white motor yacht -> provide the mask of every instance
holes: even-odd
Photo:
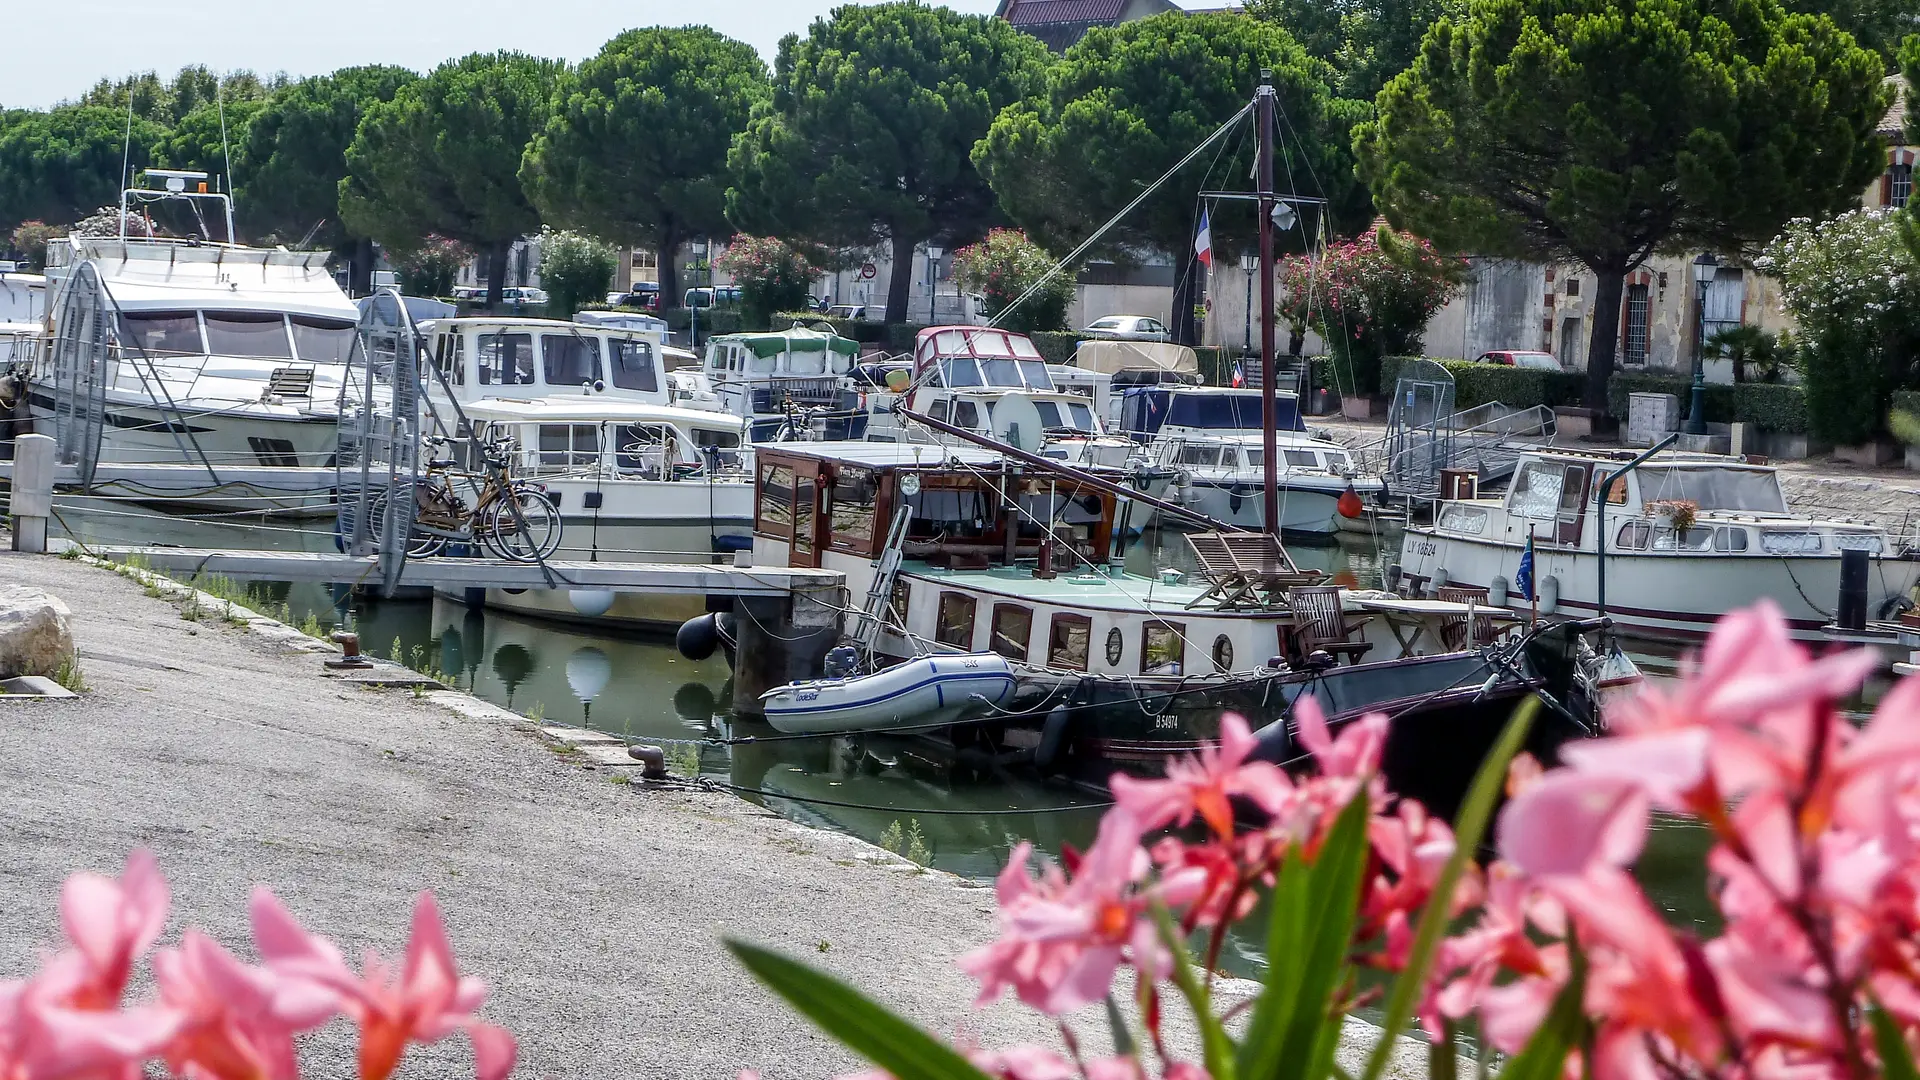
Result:
[[[1541,614],[1580,618],[1604,611],[1629,632],[1651,637],[1687,639],[1703,636],[1723,613],[1768,597],[1783,609],[1797,638],[1815,640],[1836,609],[1843,550],[1869,552],[1868,612],[1883,619],[1907,604],[1920,573],[1920,558],[1881,529],[1868,525],[1804,518],[1790,512],[1775,469],[1722,457],[1661,454],[1616,480],[1603,503],[1596,496],[1602,484],[1628,462],[1610,455],[1546,448],[1523,455],[1504,496],[1441,501],[1432,525],[1406,529],[1399,567],[1401,588],[1417,593],[1445,586],[1487,588],[1492,606],[1526,610],[1533,604],[1515,582],[1530,542],[1534,551],[1531,575]]]

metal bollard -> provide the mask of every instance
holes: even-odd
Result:
[[[663,780],[669,777],[663,749],[655,745],[637,744],[628,746],[628,757],[643,763],[642,778],[648,780]]]
[[[322,664],[329,668],[339,670],[365,669],[373,666],[370,660],[360,653],[358,633],[340,631],[330,635],[331,640],[342,647],[343,651],[341,657],[325,659]]]
[[[29,433],[15,438],[11,504],[12,550],[28,553],[44,553],[47,549],[48,526],[55,473],[55,442],[50,436]]]

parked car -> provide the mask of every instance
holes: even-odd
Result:
[[[609,293],[607,302],[613,307],[625,307],[646,310],[657,310],[659,303],[659,286],[655,283],[636,283],[631,291],[623,293]]]
[[[867,318],[867,305],[856,305],[843,304],[830,306],[823,311],[827,317],[852,320],[863,320]]]
[[[1559,371],[1564,370],[1557,358],[1550,353],[1539,351],[1504,350],[1482,353],[1475,361],[1536,370]]]
[[[687,289],[683,305],[689,308],[704,308],[718,306],[737,306],[740,301],[740,290],[738,286],[720,286]]]
[[[1098,338],[1165,342],[1171,339],[1170,332],[1164,323],[1152,317],[1132,315],[1115,315],[1101,318],[1090,323],[1081,331],[1086,335]]]
[[[485,301],[487,289],[483,286],[455,286],[452,290],[452,299],[459,302],[481,303]]]
[[[514,307],[541,305],[548,303],[550,297],[544,290],[532,287],[509,287],[502,290],[502,304]]]

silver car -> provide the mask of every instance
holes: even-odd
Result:
[[[1154,317],[1131,315],[1112,315],[1095,320],[1082,330],[1083,334],[1096,338],[1166,342],[1170,340],[1170,332],[1164,323]]]

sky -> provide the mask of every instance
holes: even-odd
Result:
[[[100,79],[153,69],[168,77],[183,66],[200,62],[217,71],[249,68],[264,76],[283,70],[296,78],[360,64],[389,63],[424,71],[447,59],[475,52],[508,48],[577,62],[598,52],[605,41],[632,26],[704,23],[755,46],[771,64],[779,39],[838,6],[839,0],[309,0],[187,0],[161,5],[148,0],[0,0],[0,36],[19,42],[67,43],[59,47],[7,49],[0,71],[0,108],[43,108],[78,97]],[[992,13],[996,0],[947,0],[947,6],[969,13]]]

